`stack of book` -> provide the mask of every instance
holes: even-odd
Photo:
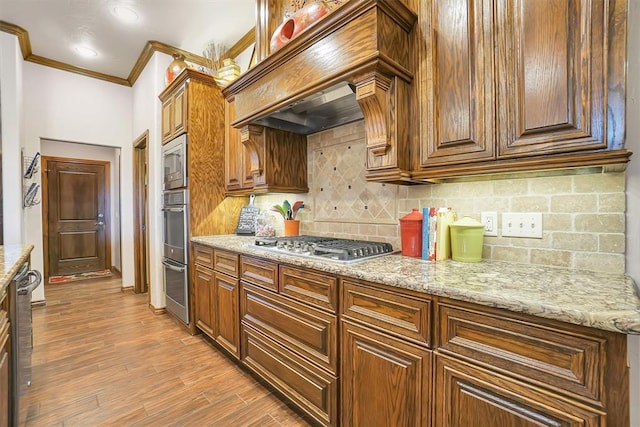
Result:
[[[456,221],[456,213],[451,207],[432,207],[430,208],[423,208],[422,241],[422,259],[427,260],[443,260],[451,257],[451,245],[449,227],[450,224]]]

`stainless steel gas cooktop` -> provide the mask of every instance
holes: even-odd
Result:
[[[373,257],[391,254],[393,251],[392,244],[386,243],[324,237],[303,235],[301,236],[279,237],[256,237],[255,245],[267,250],[294,255],[298,255],[312,258],[346,262],[354,262]]]

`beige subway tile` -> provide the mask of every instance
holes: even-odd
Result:
[[[598,194],[598,212],[618,212],[622,213],[626,211],[626,200],[625,193],[607,193],[603,194]]]
[[[585,253],[574,253],[574,258],[572,268],[583,270],[617,274],[623,274],[625,271],[625,258],[624,254],[591,253]]]
[[[505,180],[497,180],[493,182],[494,190],[494,195],[506,196],[513,195],[521,195],[528,194],[529,191],[528,186],[528,179],[507,179]]]
[[[494,246],[492,252],[492,256],[494,260],[524,263],[530,263],[529,251],[528,249],[516,247]]]
[[[402,190],[405,195],[404,197],[412,199],[423,199],[431,197],[432,192],[431,189],[431,185],[416,185],[414,186],[398,186]]]
[[[489,211],[497,212],[499,215],[503,212],[510,212],[510,199],[507,197],[498,197],[490,196],[488,197],[473,198],[473,208],[472,212],[477,212],[477,213]]]
[[[533,264],[560,267],[570,267],[571,261],[571,252],[569,251],[554,250],[540,249],[532,249],[531,254],[531,263]]]
[[[593,193],[616,192],[623,192],[625,188],[625,177],[624,173],[606,173],[602,174],[578,175],[573,177],[574,183],[574,192],[581,193]]]
[[[489,260],[493,259],[492,258],[492,250],[493,246],[484,244],[482,251],[482,259]]]
[[[599,234],[598,237],[598,251],[608,253],[620,253],[624,254],[626,249],[626,239],[625,234]]]
[[[511,212],[540,212],[544,213],[549,211],[549,198],[544,196],[521,196],[519,197],[514,197],[511,201]]]
[[[624,214],[578,214],[575,218],[575,231],[597,233],[624,233],[625,229],[625,218]]]
[[[464,182],[459,184],[459,190],[460,194],[464,195],[468,195],[470,197],[475,197],[490,196],[494,194],[494,190],[492,181],[480,181],[478,182]]]
[[[455,197],[460,195],[460,184],[456,183],[444,183],[442,184],[435,184],[431,185],[431,189],[432,197],[438,197],[442,198]]]
[[[451,198],[446,201],[442,206],[449,207],[453,208],[459,216],[466,215],[474,216],[478,221],[480,218],[480,212],[474,212],[475,204],[473,199],[457,198]]]
[[[556,176],[552,177],[543,177],[531,178],[529,181],[529,194],[547,194],[570,193],[572,192],[572,182],[571,177],[565,176]]]
[[[374,224],[359,224],[357,227],[359,233],[363,235],[374,236],[378,235],[377,234],[377,230],[378,226]]]
[[[570,214],[562,214],[552,213],[550,214],[543,214],[543,229],[545,232],[560,231],[573,231],[573,216]]]
[[[399,226],[393,225],[378,225],[377,228],[377,236],[386,237],[391,237],[391,238],[399,236]]]
[[[582,212],[598,212],[598,196],[595,194],[581,194],[579,195],[565,195],[551,196],[551,204],[550,208],[551,212],[571,212],[575,213]]]
[[[552,248],[574,251],[596,251],[598,244],[596,235],[592,233],[582,233],[560,232],[551,232],[552,240]]]

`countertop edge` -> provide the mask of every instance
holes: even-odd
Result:
[[[351,278],[487,306],[588,327],[625,334],[640,334],[640,301],[635,283],[629,276],[587,272],[551,267],[493,261],[483,261],[479,263],[459,263],[449,260],[437,262],[399,256],[395,258],[384,257],[360,262],[356,264],[345,265],[257,249],[253,244],[253,237],[229,235],[192,237],[191,241],[215,248],[263,258]],[[523,285],[522,289],[515,287],[516,279],[507,284],[504,276],[517,276],[526,277],[547,278],[547,289],[536,292]],[[465,286],[452,286],[448,277],[459,271],[473,273],[474,277],[458,281]],[[565,306],[549,299],[553,292],[566,298],[568,302]],[[580,292],[586,295],[600,297],[597,303],[595,297],[586,302],[579,299]],[[601,282],[607,282],[608,288],[594,289]],[[502,275],[493,272],[501,270],[509,272]],[[505,282],[492,285],[492,280]],[[375,272],[387,268],[390,272]],[[438,277],[446,277],[447,280],[439,281]],[[566,292],[558,291],[565,286]]]

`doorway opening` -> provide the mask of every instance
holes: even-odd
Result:
[[[149,260],[148,215],[148,160],[149,152],[148,148],[149,132],[147,129],[143,134],[138,137],[133,143],[133,180],[134,204],[133,208],[134,228],[134,268],[135,274],[134,293],[143,293],[148,292],[149,286]]]

